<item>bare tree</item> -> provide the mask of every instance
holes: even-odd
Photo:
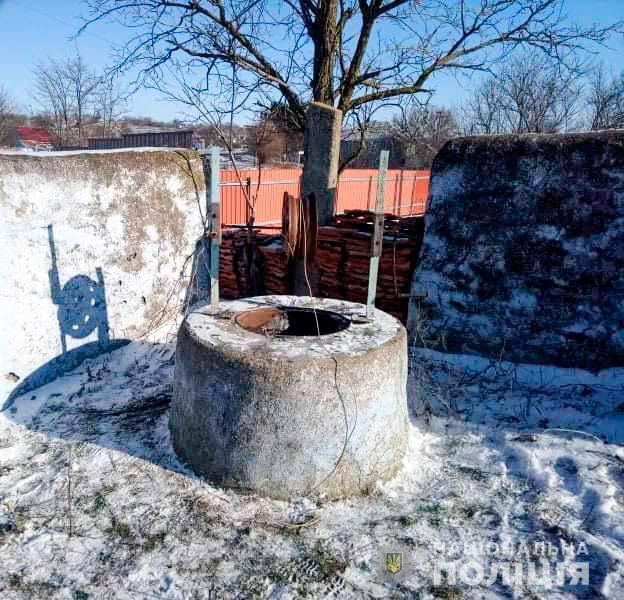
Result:
[[[264,118],[259,120],[252,126],[248,128],[247,144],[249,151],[254,154],[259,165],[265,165],[272,162],[277,162],[282,160],[287,151],[287,139],[285,133],[279,128],[269,119]]]
[[[592,130],[624,128],[624,71],[618,78],[605,75],[604,70],[601,66],[594,73],[590,80],[587,102],[589,110],[589,126]]]
[[[461,128],[464,135],[487,134],[500,134],[509,132],[508,125],[505,121],[501,106],[500,87],[495,77],[490,77],[477,89],[463,107],[461,113]]]
[[[74,123],[74,127],[78,145],[82,145],[86,141],[84,133],[85,119],[86,115],[92,111],[94,99],[97,91],[101,84],[101,79],[92,71],[87,67],[79,54],[65,62],[64,69],[64,73],[67,80],[69,90],[72,98]]]
[[[115,133],[116,125],[119,118],[124,114],[126,106],[126,95],[116,79],[103,77],[99,81],[97,86],[94,91],[92,104],[93,110],[93,117],[96,122],[96,128],[99,134],[106,137],[111,136]]]
[[[68,145],[70,141],[72,102],[70,91],[61,64],[52,60],[46,63],[40,62],[35,67],[35,74],[34,94],[41,107],[49,119],[56,143],[60,145]]]
[[[85,64],[81,57],[77,55],[64,61],[51,60],[38,63],[35,68],[35,95],[43,110],[49,115],[57,142],[60,146],[79,145],[85,143],[85,120],[88,115],[92,115],[95,96],[102,83],[102,79],[98,77]]]
[[[513,59],[499,66],[495,73],[480,86],[468,102],[464,114],[464,129],[467,134],[532,133],[554,132],[568,129],[573,125],[574,117],[578,114],[580,93],[579,79],[581,74],[581,69],[563,70],[560,64],[542,56],[528,54]]]
[[[274,102],[268,108],[261,112],[255,126],[259,131],[259,142],[256,146],[271,149],[271,160],[288,160],[288,156],[293,156],[296,152],[303,149],[303,135],[298,125],[296,116],[292,114],[288,106],[283,103]]]
[[[14,121],[13,104],[8,94],[2,86],[0,86],[0,148],[4,145],[8,145],[10,134],[15,125]]]
[[[566,21],[562,15],[565,0],[286,0],[279,2],[267,0],[143,0],[138,3],[121,0],[86,0],[91,12],[83,28],[94,22],[107,19],[120,21],[132,29],[132,38],[120,51],[116,69],[122,70],[140,67],[139,84],[147,78],[156,78],[160,87],[177,84],[162,77],[164,66],[177,60],[185,72],[201,72],[211,88],[221,77],[229,78],[234,67],[239,73],[239,83],[245,88],[233,103],[239,105],[243,95],[253,104],[260,97],[283,98],[301,129],[305,128],[305,105],[312,100],[337,107],[346,116],[364,106],[393,102],[410,95],[429,95],[433,76],[442,71],[471,71],[484,69],[518,46],[530,46],[533,50],[564,61],[588,42],[604,42],[613,29],[622,27],[621,23],[603,27],[584,27]],[[332,207],[326,207],[321,213],[331,215]]]
[[[400,145],[405,166],[413,168],[429,168],[435,156],[446,141],[458,135],[458,125],[454,114],[450,110],[424,104],[413,107],[393,119],[390,132]]]
[[[239,70],[235,64],[215,78],[211,78],[209,73],[203,80],[197,81],[174,56],[170,61],[157,70],[149,72],[149,77],[144,80],[146,86],[160,91],[168,99],[181,104],[191,110],[193,114],[189,115],[188,122],[196,122],[197,119],[215,135],[219,142],[227,151],[245,199],[251,224],[255,218],[255,205],[259,188],[254,194],[250,193],[243,179],[234,154],[234,117],[247,103],[258,86],[254,82],[250,85],[239,77]],[[260,185],[262,164],[258,162],[258,187]],[[163,77],[174,84],[175,85],[163,85]]]

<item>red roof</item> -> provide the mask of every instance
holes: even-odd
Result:
[[[17,133],[22,143],[50,144],[51,142],[50,134],[45,129],[28,127],[16,127]]]

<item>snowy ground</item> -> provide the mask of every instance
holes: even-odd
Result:
[[[409,450],[399,476],[369,495],[341,501],[305,500],[279,502],[215,488],[198,479],[178,462],[170,446],[167,423],[173,365],[173,345],[134,343],[88,362],[64,377],[17,399],[0,414],[0,598],[447,598],[624,598],[624,380],[624,368],[593,375],[586,372],[512,365],[423,351],[413,355],[409,391],[412,422]],[[402,553],[402,570],[394,574],[387,568],[387,553]],[[528,566],[538,564],[539,579],[528,578]],[[455,581],[440,574],[440,566],[456,572]],[[587,565],[588,584],[580,574]]]

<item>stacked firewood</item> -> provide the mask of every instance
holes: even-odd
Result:
[[[243,230],[224,230],[222,233],[222,239],[220,249],[219,281],[221,298],[229,299],[235,299],[246,295],[249,288],[249,271],[246,247],[247,232]]]
[[[282,240],[279,236],[272,236],[268,243],[258,245],[257,249],[258,253],[261,258],[261,269],[263,276],[264,291],[268,294],[290,294],[291,292],[289,255],[285,250]]]
[[[399,217],[390,213],[384,213],[384,232],[403,238],[413,239],[422,242],[422,238],[424,229],[424,218],[421,216],[409,216]],[[346,229],[352,229],[372,233],[374,225],[374,213],[364,210],[349,210],[343,214],[335,216],[332,221],[333,226]]]
[[[319,228],[317,254],[320,272],[320,295],[330,297],[365,303],[367,299],[373,224],[371,214],[364,211],[351,211],[353,213],[336,217],[332,226]],[[423,226],[422,219],[408,221],[389,215],[384,224],[383,252],[380,260],[375,305],[405,322],[407,315],[412,273],[415,267],[422,239]]]
[[[262,293],[275,294],[290,294],[289,271],[289,258],[282,245],[280,236],[262,234],[255,230],[251,233],[255,257],[253,265],[249,264],[250,251],[248,244],[248,231],[244,229],[231,229],[223,231],[220,249],[220,267],[219,276],[221,297],[228,299],[234,299]]]
[[[319,294],[323,296],[364,303],[367,299],[373,225],[372,213],[365,211],[351,211],[334,218],[332,225],[317,228],[316,262],[319,266],[320,289]],[[244,297],[257,293],[280,294],[292,293],[292,275],[293,253],[285,242],[288,231],[282,236],[253,232],[254,263],[250,269],[247,249],[248,233],[246,229],[223,230],[220,257],[220,284],[222,297],[228,299]],[[423,236],[423,217],[397,217],[387,214],[384,223],[383,251],[380,260],[375,305],[406,322],[412,273],[415,267]]]

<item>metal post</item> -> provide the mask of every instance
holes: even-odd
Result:
[[[210,152],[210,211],[209,215],[210,221],[209,234],[211,242],[210,247],[210,270],[211,289],[210,312],[215,313],[219,311],[219,256],[221,241],[220,197],[219,181],[220,161],[220,148],[213,146]]]
[[[379,263],[382,252],[383,244],[384,210],[384,192],[385,180],[388,166],[389,152],[385,150],[380,153],[377,187],[374,222],[374,229],[372,241],[369,275],[366,316],[367,319],[372,320],[375,300],[378,275]]]
[[[250,222],[251,214],[250,206],[251,200],[251,178],[247,176],[246,181],[246,194],[247,196],[245,206],[246,204],[246,212],[245,223],[249,226],[254,224]]]

